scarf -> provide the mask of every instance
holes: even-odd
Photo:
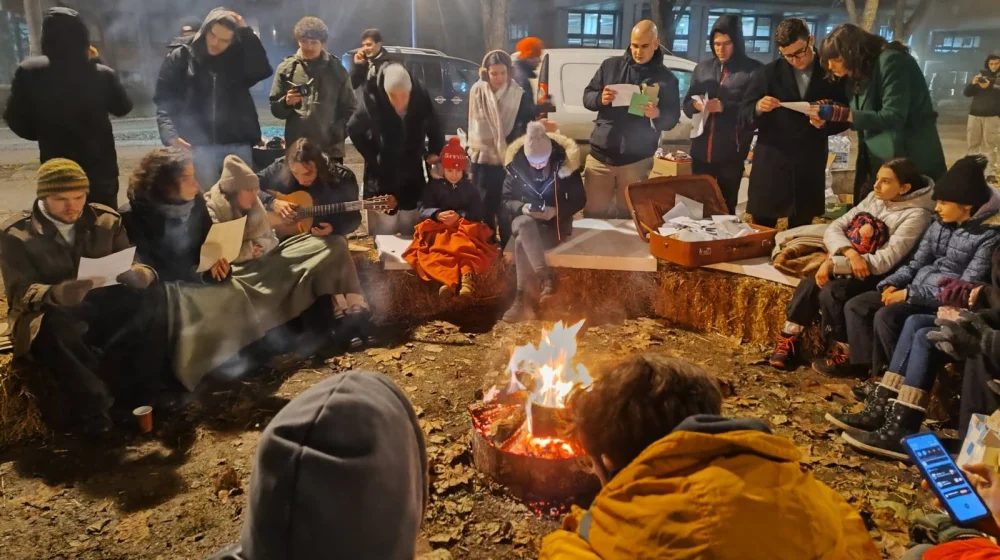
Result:
[[[154,209],[163,216],[168,219],[186,221],[191,215],[195,201],[193,200],[180,203],[163,203],[157,202],[153,204]]]
[[[40,199],[38,202],[38,207],[43,216],[49,220],[67,243],[71,246],[73,246],[75,241],[75,223],[68,224],[57,219],[50,214],[45,206],[44,201]]]
[[[523,94],[523,90],[515,83],[511,81],[498,91],[494,93],[488,81],[480,80],[473,85],[470,92],[469,130],[468,135],[471,162],[479,164],[503,165],[503,156],[507,150],[506,138],[513,130]]]

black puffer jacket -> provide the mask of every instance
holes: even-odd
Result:
[[[154,97],[160,137],[164,145],[171,145],[178,137],[195,146],[238,144],[254,145],[261,139],[261,133],[256,107],[249,88],[272,75],[272,70],[261,42],[249,26],[236,29],[233,43],[219,56],[210,56],[205,45],[205,35],[215,24],[226,21],[235,27],[235,23],[226,10],[220,8],[211,11],[197,34],[176,44],[161,66]]]
[[[41,162],[58,157],[70,159],[80,164],[92,181],[117,180],[119,172],[110,115],[123,116],[131,112],[132,104],[113,70],[105,66],[88,60],[89,32],[76,11],[65,8],[54,8],[47,11],[43,21],[42,40],[42,56],[27,58],[16,71],[11,87],[11,92],[3,117],[13,132],[24,139],[38,141]]]
[[[979,85],[969,82],[964,91],[964,96],[973,98],[970,110],[970,115],[980,117],[995,117],[1000,116],[1000,72],[992,72],[989,68],[989,60],[1000,59],[997,55],[990,55],[986,61],[985,68],[976,73],[989,81],[988,87],[984,88]]]
[[[621,56],[610,58],[604,61],[584,92],[583,103],[587,109],[598,112],[591,138],[592,157],[609,166],[623,166],[652,157],[658,148],[661,132],[673,129],[680,119],[680,100],[677,79],[671,71],[664,66],[662,50],[658,49],[649,63],[641,65],[635,62],[630,49]],[[615,107],[602,105],[601,98],[604,87],[615,84],[659,85],[658,107],[661,115],[650,124],[650,119],[630,114],[627,106]]]
[[[729,35],[734,44],[734,54],[726,63],[722,63],[717,56],[699,63],[694,70],[691,86],[684,100],[684,112],[690,118],[696,114],[693,101],[693,95],[707,96],[712,99],[721,99],[723,112],[711,115],[706,123],[704,133],[692,141],[692,157],[699,161],[707,162],[742,161],[748,155],[753,132],[741,127],[739,117],[747,88],[753,72],[761,67],[761,63],[746,56],[740,15],[726,15],[720,16],[713,28],[709,40],[710,48],[715,36],[720,33]]]
[[[580,152],[575,140],[550,132],[548,136],[552,142],[552,152],[548,166],[549,174],[548,179],[540,182],[533,179],[539,174],[529,163],[524,152],[524,137],[509,145],[505,159],[507,174],[503,187],[502,196],[507,220],[512,223],[515,218],[522,215],[524,206],[530,204],[557,208],[556,216],[546,224],[556,228],[558,238],[562,242],[572,234],[574,215],[586,206],[586,194],[580,172]]]
[[[374,89],[363,94],[361,106],[348,123],[349,135],[355,147],[364,158],[364,196],[395,195],[400,210],[412,210],[416,208],[426,183],[425,174],[425,159],[428,155],[440,153],[445,144],[445,137],[428,93],[417,80],[412,80],[412,89],[409,103],[405,116],[401,119],[392,106],[384,89],[384,70],[383,66]]]

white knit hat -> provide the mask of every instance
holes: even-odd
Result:
[[[402,90],[408,92],[412,91],[412,81],[409,74],[403,65],[396,63],[385,65],[385,67],[382,71],[383,75],[383,90],[387,93],[394,90]]]
[[[528,124],[524,147],[525,156],[532,165],[541,165],[547,163],[552,153],[552,143],[546,132],[543,123],[534,121]]]

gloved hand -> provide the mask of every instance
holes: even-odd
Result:
[[[937,299],[947,306],[967,309],[972,307],[971,297],[973,292],[979,285],[954,278],[944,278],[939,281],[937,285],[940,289],[937,295]]]
[[[818,117],[822,120],[830,122],[846,122],[849,120],[851,113],[851,109],[844,105],[834,103],[832,104],[822,104],[818,106]]]
[[[51,287],[46,296],[51,304],[57,306],[73,306],[78,305],[83,302],[88,292],[93,288],[94,284],[93,280],[68,280]]]
[[[140,264],[133,264],[129,270],[119,275],[116,279],[119,283],[129,288],[140,290],[149,287],[156,279],[156,275],[150,268]]]
[[[958,360],[964,360],[983,352],[990,352],[996,332],[977,314],[963,309],[957,321],[936,320],[935,323],[942,328],[928,334],[928,340],[935,342],[936,347],[943,352]]]

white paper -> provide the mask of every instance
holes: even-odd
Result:
[[[704,205],[701,203],[681,195],[675,195],[675,203],[678,204],[683,203],[690,211],[690,217],[695,220],[702,220],[704,216]]]
[[[674,239],[686,242],[698,242],[713,241],[718,239],[707,233],[701,231],[685,230],[673,236]]]
[[[134,261],[136,248],[132,247],[98,259],[80,258],[77,279],[81,280],[88,279],[94,281],[94,289],[118,284],[117,277],[123,273],[129,270]]]
[[[705,125],[708,115],[707,111],[704,110],[694,114],[691,120],[692,129],[690,137],[692,139],[699,137],[704,133]],[[707,104],[708,98],[707,96],[704,97],[695,95],[691,99],[702,103],[703,105]]]
[[[627,84],[616,84],[607,86],[607,87],[617,93],[612,103],[612,107],[630,107],[633,94],[642,94],[639,85]]]
[[[781,102],[781,107],[795,111],[804,114],[808,115],[808,112],[811,105],[809,102]]]
[[[197,272],[204,272],[212,268],[220,259],[224,258],[231,263],[238,257],[242,246],[246,220],[245,216],[240,219],[222,223],[217,223],[213,225],[201,249],[200,262]]]

